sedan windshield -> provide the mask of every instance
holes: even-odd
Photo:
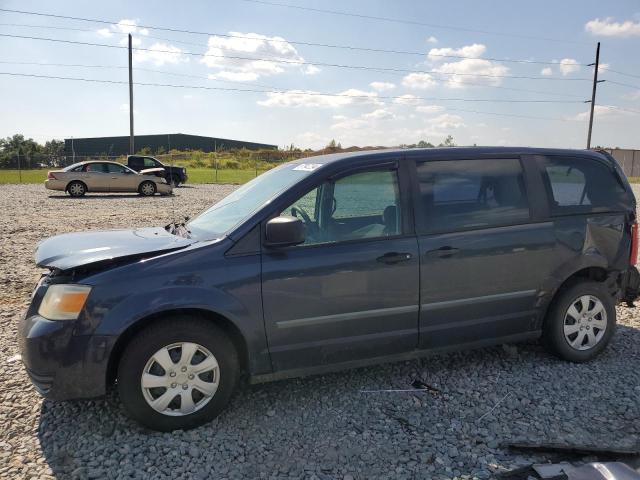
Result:
[[[278,194],[307,176],[318,164],[287,164],[273,169],[261,175],[247,183],[219,202],[210,207],[187,224],[188,229],[197,239],[214,239],[222,236],[270,201]]]

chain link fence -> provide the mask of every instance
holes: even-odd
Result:
[[[140,154],[146,156],[151,156],[168,166],[181,166],[187,169],[188,183],[243,183],[280,164],[307,156],[309,152],[293,151],[255,151],[240,150],[217,152],[175,152],[154,155]],[[46,179],[48,171],[62,169],[76,163],[87,161],[113,161],[127,165],[127,156],[91,155],[82,155],[77,153],[73,155],[51,155],[47,154],[15,155],[5,157],[0,165],[0,183],[40,183]]]

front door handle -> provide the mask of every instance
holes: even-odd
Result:
[[[377,261],[382,263],[389,264],[394,264],[410,260],[412,257],[411,253],[388,252],[381,256],[377,258]]]
[[[458,253],[459,253],[460,249],[449,246],[444,246],[437,249],[428,251],[426,255],[442,258],[448,258]]]

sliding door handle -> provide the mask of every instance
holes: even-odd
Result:
[[[389,264],[394,264],[410,260],[412,257],[411,253],[388,252],[381,256],[377,258],[377,261],[382,263]]]
[[[444,246],[437,249],[431,250],[426,253],[426,255],[431,257],[448,258],[460,252],[460,249],[449,246]]]

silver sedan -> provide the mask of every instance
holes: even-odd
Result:
[[[80,197],[89,192],[135,192],[145,196],[151,196],[157,193],[167,195],[172,193],[172,187],[165,181],[163,169],[156,168],[144,170],[137,172],[124,165],[116,162],[98,161],[90,161],[77,163],[58,171],[50,171],[44,186],[50,190],[63,191],[74,197]]]

